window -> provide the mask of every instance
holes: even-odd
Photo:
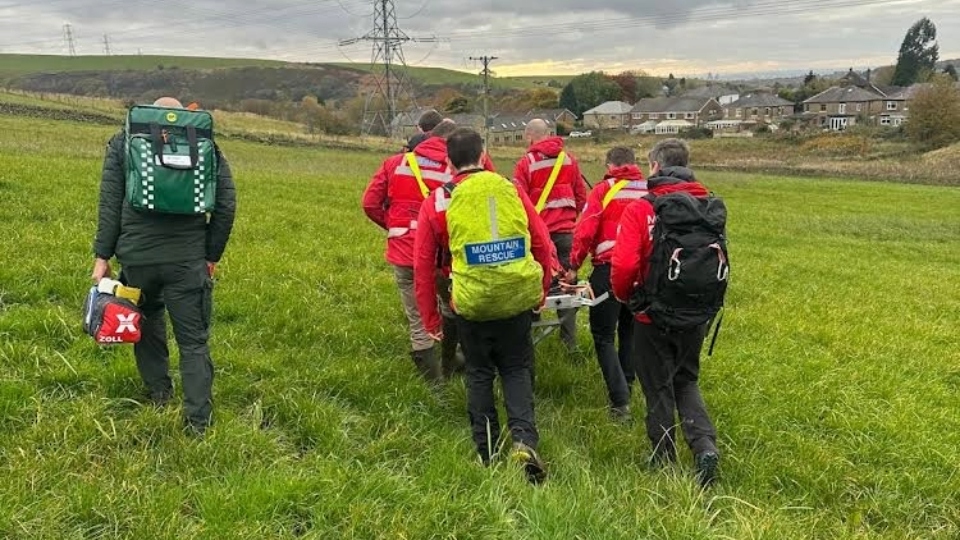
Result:
[[[632,119],[635,120],[642,120],[643,114],[641,113],[633,113],[632,115]]]
[[[656,113],[650,113],[649,115],[649,119],[652,120],[658,119],[659,117],[660,116]]]
[[[742,115],[742,109],[740,108],[736,108],[735,112],[735,116],[739,119]]]
[[[840,103],[838,107],[838,113],[841,114],[846,114],[846,103]]]
[[[827,105],[825,104],[821,104],[820,107],[820,111],[822,112],[826,112],[827,110]]]
[[[784,108],[781,106],[782,107],[778,107],[778,109],[777,114],[781,116],[784,114]]]
[[[676,113],[672,113],[672,112],[666,114],[666,118],[669,120],[673,120],[676,119]]]
[[[862,110],[862,103],[857,103],[856,106],[856,110],[857,112],[861,112]]]
[[[897,103],[894,101],[887,101],[886,104],[886,110],[891,111],[896,111],[898,108]]]
[[[751,114],[753,117],[757,117],[759,113],[759,109],[757,108],[753,108],[751,112]]]
[[[769,117],[771,114],[771,109],[770,107],[766,107],[765,110],[765,114],[764,112],[765,117]]]
[[[901,126],[903,122],[903,118],[898,118],[900,117],[893,119],[893,125],[896,126]]]
[[[891,125],[891,120],[890,118],[885,116],[886,117],[881,117],[880,121],[880,125],[887,126]]]
[[[685,113],[685,119],[690,120],[695,119],[695,113],[687,112],[689,113]]]

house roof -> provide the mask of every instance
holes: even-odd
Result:
[[[630,104],[620,101],[609,101],[585,112],[584,116],[589,114],[598,115],[606,115],[627,114],[631,112],[632,108]]]
[[[555,125],[555,120],[545,115],[521,115],[497,114],[491,118],[490,130],[494,132],[515,131],[525,129],[528,122],[534,119],[542,119],[551,127]]]
[[[804,101],[804,103],[835,103],[858,102],[868,102],[884,99],[883,95],[854,86],[840,87],[834,86]]]
[[[638,113],[693,112],[699,112],[712,98],[688,97],[680,96],[682,97],[664,98],[646,98],[642,99],[632,108],[631,112]]]
[[[744,108],[759,107],[778,107],[793,106],[793,103],[774,94],[765,92],[756,92],[742,95],[738,100],[728,105],[728,107]]]
[[[528,111],[527,115],[541,115],[544,117],[548,117],[551,119],[555,120],[564,113],[568,113],[576,119],[577,115],[568,109],[564,108],[555,108],[553,109],[535,109]]]
[[[657,124],[657,127],[671,127],[675,126],[680,127],[691,127],[695,124],[685,120],[666,120]]]

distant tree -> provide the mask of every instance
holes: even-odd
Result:
[[[925,17],[915,23],[908,31],[905,36],[900,49],[892,83],[898,86],[909,86],[921,80],[925,71],[932,72],[939,58],[939,47],[936,43],[937,35],[936,27],[931,20]]]
[[[524,98],[529,104],[528,109],[554,109],[559,107],[558,96],[556,92],[548,88],[536,88],[538,89],[529,90],[524,94]]]
[[[443,106],[443,110],[449,114],[460,114],[472,112],[470,101],[466,96],[460,95],[450,98]]]
[[[960,80],[960,75],[959,77],[956,67],[952,64],[948,64],[944,70],[944,74],[950,76],[955,82]]]
[[[817,75],[811,70],[804,78],[803,83],[804,87],[809,85],[817,79]]]
[[[684,77],[679,80],[679,86],[681,89],[685,89],[687,86],[687,81],[685,77]]]
[[[907,135],[915,142],[925,149],[934,149],[943,147],[960,141],[960,92],[956,89],[954,80],[946,74],[935,75],[932,85],[917,92],[910,106],[910,115],[905,127]]]
[[[613,77],[612,79],[619,87],[621,91],[620,100],[630,103],[635,103],[638,98],[638,84],[637,77],[631,71],[625,71]]]
[[[566,85],[562,90],[560,95],[559,102],[560,107],[571,111],[578,115],[582,114],[582,110],[580,105],[572,82]]]
[[[582,116],[584,112],[604,102],[614,100],[620,100],[622,96],[622,91],[619,85],[602,72],[590,72],[573,78],[561,92],[559,105],[572,111],[578,116]]]
[[[873,71],[871,78],[871,82],[877,85],[884,86],[892,85],[895,68],[894,66],[884,66]]]

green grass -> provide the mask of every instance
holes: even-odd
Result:
[[[263,67],[296,66],[300,64],[275,60],[235,58],[217,58],[182,56],[122,55],[107,56],[103,55],[75,56],[53,55],[0,54],[0,78],[21,76],[34,73],[79,71],[155,70],[159,66],[166,68],[195,69],[218,69],[254,66]],[[479,84],[479,77],[474,73],[443,68],[411,66],[407,68],[411,77],[420,82],[433,85],[466,84]],[[494,79],[494,86],[505,88],[532,88],[538,86],[537,81],[547,81],[556,77],[504,77]],[[371,66],[365,63],[341,63],[327,64],[340,67],[370,72]]]
[[[0,54],[0,77],[4,76],[46,72],[83,71],[148,70],[155,70],[160,64],[167,68],[196,69],[210,69],[253,66],[277,66],[285,64],[281,61],[258,59],[215,58],[180,56],[130,55],[116,55],[112,56],[98,55],[83,56]]]
[[[960,322],[960,191],[951,188],[708,173],[702,179],[728,201],[734,274],[726,319],[715,356],[703,360],[703,392],[720,431],[723,482],[705,494],[693,487],[688,466],[656,475],[642,467],[649,450],[640,422],[626,429],[607,420],[601,376],[592,355],[569,359],[553,339],[538,348],[537,411],[551,477],[545,486],[533,488],[511,467],[479,468],[469,438],[462,382],[453,381],[436,396],[417,380],[408,356],[402,312],[382,251],[383,235],[365,219],[358,205],[364,183],[383,157],[372,153],[270,147],[229,140],[223,143],[238,181],[238,222],[217,281],[213,346],[217,424],[204,442],[188,439],[179,432],[179,402],[160,412],[137,403],[140,385],[130,348],[99,349],[80,331],[80,307],[88,285],[103,145],[115,128],[0,117],[0,397],[0,537],[7,538],[726,538],[957,538],[960,534],[960,419],[960,353],[955,332]],[[590,350],[585,314],[581,315],[581,344]],[[507,169],[513,156],[498,150],[499,167]]]

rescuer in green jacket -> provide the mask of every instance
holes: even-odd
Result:
[[[234,225],[236,201],[234,184],[228,162],[218,150],[219,172],[214,210],[208,214],[184,215],[144,212],[133,208],[125,198],[125,135],[121,132],[108,141],[100,188],[98,225],[94,246],[95,263],[92,278],[95,283],[106,277],[113,277],[109,260],[115,256],[122,268],[120,280],[142,290],[142,339],[134,347],[137,366],[146,387],[149,399],[157,406],[165,405],[173,396],[173,385],[169,372],[169,354],[164,309],[169,313],[180,354],[180,370],[183,388],[185,426],[192,434],[203,435],[212,420],[212,387],[214,371],[208,344],[212,310],[213,273],[224,252]],[[160,98],[153,105],[182,110],[182,104],[174,98]]]

